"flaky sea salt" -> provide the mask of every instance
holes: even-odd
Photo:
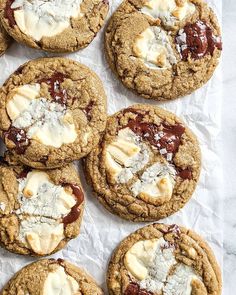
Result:
[[[159,131],[161,132],[158,132],[159,137],[162,138],[164,136],[164,132],[163,131]]]
[[[132,185],[131,190],[134,196],[138,196],[140,192],[142,192],[146,185],[156,183],[157,179],[162,178],[160,177],[168,176],[171,180],[174,185],[176,172],[175,169],[171,165],[167,164],[162,164],[157,162],[145,170],[139,180],[138,180]]]
[[[167,153],[166,161],[167,159],[167,161],[171,161],[173,156],[173,153]]]
[[[118,177],[118,182],[122,183],[126,183],[133,177],[134,173],[138,172],[139,171],[148,163],[149,159],[149,152],[145,143],[139,143],[140,151],[131,161],[129,167],[124,168],[120,173]]]
[[[161,150],[160,148],[160,154],[163,155],[167,153],[167,152],[166,148],[162,148]]]
[[[53,126],[57,124],[61,124],[60,119],[64,116],[65,112],[65,107],[57,103],[53,102],[50,101],[44,98],[41,98],[37,99],[33,99],[30,104],[28,108],[22,112],[18,118],[14,121],[12,125],[17,128],[22,129],[23,129],[31,127],[42,127],[45,123],[49,124]],[[29,128],[28,135],[30,138],[32,135],[30,129]]]
[[[155,134],[154,137],[154,138],[156,141],[160,140],[161,136],[160,138],[159,134]]]

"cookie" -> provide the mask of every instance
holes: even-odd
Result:
[[[203,85],[210,79],[218,63],[222,47],[220,34],[220,30],[217,19],[214,13],[203,0],[125,0],[112,16],[106,29],[105,38],[105,46],[106,56],[109,64],[112,69],[117,75],[125,86],[143,97],[148,99],[165,100],[174,99],[189,94]]]
[[[10,45],[11,43],[11,39],[6,32],[2,25],[1,20],[0,21],[0,56],[4,54],[7,49]],[[1,13],[2,6],[2,2],[0,2],[0,11]]]
[[[146,105],[134,105],[115,114],[108,118],[106,131],[100,141],[99,145],[93,149],[84,162],[84,167],[88,182],[90,183],[97,196],[99,201],[111,212],[118,215],[123,218],[134,221],[152,221],[161,219],[170,215],[182,208],[191,196],[196,186],[200,172],[200,152],[197,140],[193,133],[184,125],[182,121],[173,114],[160,108]]]
[[[4,54],[7,49],[10,45],[11,43],[11,39],[6,32],[1,23],[0,21],[0,56]]]
[[[3,55],[12,42],[12,40],[5,30],[1,22],[1,19],[0,21],[0,56]],[[1,14],[2,6],[2,0],[0,3],[0,12]]]
[[[92,41],[102,26],[108,11],[108,1],[100,0],[69,0],[65,1],[61,0],[42,0],[38,1],[22,0],[3,0],[3,9],[0,16],[7,32],[17,41],[25,44],[33,48],[54,52],[73,52],[88,46]]]
[[[26,165],[39,169],[60,167],[66,163],[79,159],[89,153],[93,146],[97,144],[101,132],[105,129],[106,121],[106,98],[102,83],[95,73],[80,63],[64,58],[43,58],[28,62],[11,75],[0,90],[0,134],[13,157],[18,161]]]
[[[31,169],[25,166],[9,166],[5,163],[0,164],[0,242],[1,246],[12,252],[25,255],[40,256],[49,255],[64,248],[68,241],[78,236],[83,213],[84,203],[84,195],[81,186],[80,180],[76,171],[72,164],[59,169],[49,170],[41,170]]]
[[[220,295],[222,290],[221,273],[213,253],[210,248],[203,239],[194,232],[185,228],[176,225],[154,224],[140,229],[135,232],[123,240],[114,253],[109,264],[107,275],[107,282],[110,295],[157,295],[161,294],[166,295]]]
[[[43,259],[28,265],[21,269],[7,284],[3,289],[0,294],[3,295],[59,295],[102,295],[104,294],[101,288],[96,283],[92,277],[83,270],[62,259],[54,260],[56,259]]]

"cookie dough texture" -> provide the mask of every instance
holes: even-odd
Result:
[[[7,49],[10,45],[11,43],[11,39],[6,32],[1,23],[0,21],[0,56],[4,54]]]
[[[169,295],[173,295],[180,294],[185,295],[189,294],[204,295],[220,295],[222,288],[221,272],[212,251],[205,241],[198,235],[194,232],[185,228],[176,225],[154,224],[140,229],[135,232],[123,240],[114,252],[108,267],[107,276],[107,283],[110,295],[137,295],[154,295],[158,294]],[[141,274],[144,276],[137,278]],[[132,260],[133,264],[129,264]]]
[[[201,158],[198,142],[194,134],[185,126],[181,120],[172,113],[160,108],[146,105],[134,105],[113,115],[108,118],[106,130],[99,143],[86,158],[84,162],[84,169],[88,182],[92,187],[98,199],[110,212],[128,220],[137,221],[154,221],[169,216],[182,208],[190,198],[194,191],[197,184],[200,172]]]
[[[124,85],[138,94],[147,99],[168,100],[187,95],[199,88],[210,79],[218,63],[221,51],[216,47],[212,54],[208,53],[195,60],[189,53],[187,60],[182,60],[180,52],[175,41],[178,34],[184,28],[186,24],[193,24],[200,20],[206,23],[212,30],[214,35],[219,37],[213,37],[214,41],[218,38],[220,41],[220,29],[215,14],[203,0],[177,1],[168,0],[165,4],[158,0],[128,0],[122,2],[111,18],[105,32],[105,49],[107,60],[111,68],[117,75]],[[173,23],[173,15],[171,19],[164,5],[168,6],[170,2],[178,2],[181,8],[182,3],[188,2],[188,5],[194,5],[194,10],[186,14],[185,18],[177,19]],[[200,37],[192,46],[193,51],[202,47],[204,40]],[[157,17],[159,9],[162,16]],[[154,5],[153,11],[150,9],[150,5]],[[186,42],[185,37],[181,41]],[[150,12],[145,13],[145,9]],[[159,52],[158,56],[155,55]]]
[[[34,48],[54,52],[73,52],[88,46],[101,28],[108,12],[109,5],[107,1],[95,0],[81,0],[57,1],[53,0],[47,1],[35,1],[23,0],[19,1],[5,0],[3,3],[3,9],[1,12],[1,20],[7,32],[17,41]]]
[[[4,54],[7,49],[10,45],[11,44],[12,40],[5,30],[1,22],[1,19],[0,21],[0,56]],[[2,2],[0,2],[0,12],[1,14],[2,6]]]
[[[68,242],[79,235],[84,206],[84,199],[80,181],[77,172],[72,164],[66,166],[61,169],[57,169],[44,171],[40,170],[33,170],[23,166],[12,166],[2,163],[0,166],[0,242],[1,246],[12,252],[24,255],[39,256],[49,255],[58,251],[65,247]]]
[[[12,74],[0,90],[0,134],[8,148],[11,161],[15,162],[19,162],[32,167],[43,169],[60,167],[64,165],[87,155],[94,145],[98,143],[101,132],[104,130],[106,122],[106,98],[102,83],[95,73],[85,66],[77,62],[63,58],[44,58],[31,61],[25,64]]]
[[[60,259],[56,260],[52,259],[47,259],[43,260],[40,260],[26,266],[19,271],[7,284],[0,293],[2,295],[14,295],[18,294],[37,295],[54,295],[58,294],[75,295],[102,295],[104,294],[101,288],[96,283],[92,277],[83,270],[72,264],[64,260]]]

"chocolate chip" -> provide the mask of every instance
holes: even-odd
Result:
[[[70,212],[63,218],[64,227],[65,227],[69,224],[70,224],[74,222],[79,218],[80,212],[79,206],[81,205],[84,200],[84,195],[80,187],[74,184],[67,183],[63,183],[60,185],[64,186],[68,186],[71,187],[73,194],[76,198],[77,200],[76,204],[72,207]]]
[[[221,38],[214,35],[212,29],[203,21],[200,20],[193,24],[189,23],[182,29],[178,33],[175,39],[177,45],[177,49],[178,49],[181,55],[182,60],[186,61],[189,55],[194,59],[200,59],[210,52],[211,56],[216,48],[222,51],[222,45]]]

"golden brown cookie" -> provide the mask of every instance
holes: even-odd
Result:
[[[1,246],[12,252],[25,255],[42,256],[49,255],[60,250],[72,239],[78,236],[82,219],[84,204],[84,196],[78,174],[72,164],[66,166],[61,169],[47,170],[46,171],[33,169],[23,166],[9,166],[5,163],[0,164],[0,242]]]
[[[203,239],[194,232],[185,228],[176,225],[154,224],[140,229],[124,239],[115,251],[110,262],[107,273],[107,282],[110,295],[189,295],[220,295],[222,289],[221,272],[211,249]]]
[[[63,58],[43,58],[31,61],[20,67],[17,71],[13,73],[0,90],[0,134],[11,153],[16,160],[26,165],[40,169],[62,167],[65,163],[69,163],[88,154],[93,146],[97,144],[101,133],[104,130],[106,122],[106,98],[102,83],[95,73],[85,66],[77,62]]]
[[[10,45],[11,43],[11,39],[6,32],[1,23],[1,20],[0,22],[0,56],[5,53],[5,52]]]
[[[222,47],[220,34],[220,30],[217,19],[214,13],[203,0],[125,0],[112,16],[106,29],[105,38],[105,46],[106,56],[109,64],[112,69],[117,75],[125,86],[145,98],[149,98],[159,100],[168,100],[189,94],[203,85],[210,79],[218,63]]]
[[[106,131],[98,144],[87,157],[84,164],[86,176],[101,203],[111,212],[118,215],[123,218],[134,221],[154,221],[168,216],[181,209],[189,199],[195,189],[200,173],[201,160],[200,151],[197,140],[193,133],[184,124],[180,119],[173,114],[160,108],[146,105],[134,105],[115,114],[108,118]]]
[[[66,295],[102,295],[104,294],[101,288],[96,283],[94,279],[82,269],[62,259],[54,260],[56,259],[44,259],[30,264],[21,269],[7,284],[0,293],[2,295]]]
[[[1,22],[1,19],[0,22],[0,56],[4,54],[7,49],[10,45],[12,41],[11,37],[8,35],[3,26]],[[1,0],[0,2],[0,14],[2,9],[3,4]]]
[[[3,9],[0,13],[0,17],[7,32],[17,41],[25,44],[31,47],[48,51],[57,52],[71,52],[76,51],[89,45],[92,41],[102,26],[108,11],[109,6],[108,1],[100,0],[50,0],[31,1],[27,0],[2,0]]]

